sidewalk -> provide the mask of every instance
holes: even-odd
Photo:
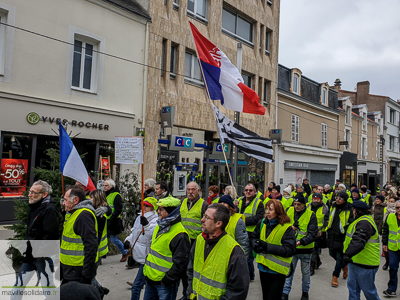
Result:
[[[12,237],[13,237],[14,233],[13,231],[6,228],[6,227],[10,227],[11,225],[11,224],[9,225],[0,225],[0,240],[6,240]]]

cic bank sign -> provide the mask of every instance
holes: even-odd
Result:
[[[191,152],[195,150],[194,149],[195,142],[194,138],[185,136],[181,136],[171,135],[170,141],[170,145],[169,150],[183,151],[187,151]]]

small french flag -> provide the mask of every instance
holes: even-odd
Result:
[[[60,156],[60,167],[61,173],[65,176],[73,179],[80,182],[85,186],[91,191],[96,189],[92,181],[89,176],[87,171],[80,156],[67,133],[64,128],[60,121],[59,126],[59,134]]]
[[[259,103],[259,96],[250,88],[245,85],[242,77],[238,69],[234,66],[223,52],[210,41],[203,36],[193,24],[189,21],[192,34],[203,72],[206,85],[208,89],[211,100],[220,100],[222,105],[227,109],[241,112],[264,115],[266,111],[265,107]]]

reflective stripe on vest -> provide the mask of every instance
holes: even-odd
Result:
[[[221,238],[208,255],[206,260],[204,262],[204,256],[205,240],[202,235],[197,237],[194,257],[193,274],[193,280],[192,284],[193,292],[191,296],[192,300],[196,295],[198,299],[220,299],[221,296],[225,294],[227,282],[227,274],[230,257],[233,250],[239,244],[229,235],[227,234]]]
[[[257,255],[256,261],[272,270],[281,274],[286,275],[289,273],[291,261],[292,261],[292,257],[283,257],[275,255],[261,253]],[[283,225],[283,226],[279,224],[274,228],[266,239],[266,227],[268,226],[263,226],[260,235],[260,240],[265,241],[270,244],[277,245],[282,245],[282,238],[288,228],[291,227],[291,224],[287,223]]]
[[[201,197],[196,202],[191,208],[192,209],[188,210],[188,199],[186,198],[182,203],[180,209],[182,221],[182,224],[188,233],[191,240],[192,239],[196,239],[198,235],[202,232],[201,217],[201,209],[204,201]]]
[[[299,225],[299,229],[295,231],[296,235],[296,240],[299,241],[307,235],[307,230],[311,217],[313,213],[311,210],[307,209],[306,208],[304,212],[300,217],[298,221]],[[292,226],[294,223],[294,207],[290,207],[288,211],[287,210],[287,215],[289,216]],[[311,243],[306,245],[300,245],[295,248],[299,249],[309,249],[314,248],[314,242]]]
[[[75,266],[83,266],[84,260],[84,246],[81,237],[74,232],[73,227],[76,220],[83,211],[87,211],[91,213],[95,221],[96,237],[98,236],[97,219],[92,211],[86,208],[77,209],[77,210],[69,216],[67,221],[65,222],[63,232],[61,244],[60,249],[60,260],[64,265]],[[95,261],[96,263],[98,260],[98,253],[97,253]]]
[[[102,237],[99,244],[98,249],[98,254],[100,257],[106,255],[108,252],[108,247],[107,230],[107,219],[106,219],[104,228],[102,233]],[[107,217],[104,213],[104,217],[106,218]]]
[[[343,253],[346,251],[351,241],[357,225],[359,221],[366,220],[371,224],[375,230],[375,234],[368,240],[363,249],[363,250],[356,255],[352,257],[352,261],[355,263],[368,266],[379,266],[380,262],[380,247],[378,231],[375,223],[371,215],[365,215],[355,220],[352,224],[350,224],[346,234]]]
[[[345,229],[344,228],[348,225],[348,221],[350,216],[350,212],[349,210],[345,210],[340,212],[339,217],[340,220],[339,225],[340,232],[343,234],[345,233]],[[330,212],[328,225],[326,227],[323,231],[326,231],[331,228],[336,211],[336,207],[331,207]]]
[[[110,193],[107,197],[107,202],[111,208],[112,210],[112,214],[109,216],[107,216],[107,219],[110,219],[115,210],[114,205],[114,201],[116,196],[120,194],[117,192],[113,192],[115,193]],[[122,217],[119,214],[118,218]]]
[[[257,197],[254,198],[250,204],[245,208],[244,213],[245,218],[255,216],[256,214],[257,209],[260,204],[263,205],[263,202]],[[249,232],[253,232],[255,230],[256,226],[257,225],[249,225],[251,226],[246,226],[246,230]],[[240,213],[243,201],[247,201],[246,200],[244,197],[240,197],[239,200],[239,211]]]
[[[235,239],[235,232],[237,224],[240,218],[241,219],[244,221],[245,221],[245,218],[243,214],[236,213],[232,216],[231,216],[228,224],[225,229],[226,232],[234,239]]]
[[[389,214],[386,221],[388,225],[389,230],[389,234],[388,239],[389,237],[388,246],[389,250],[394,251],[396,251],[400,250],[400,227],[398,224],[398,219],[396,213],[391,213],[393,214]]]
[[[161,281],[164,276],[166,272],[168,272],[173,265],[172,257],[172,253],[170,249],[170,243],[175,236],[181,233],[188,234],[180,221],[179,223],[173,224],[168,232],[163,233],[157,236],[159,230],[159,226],[157,225],[153,233],[151,246],[150,251],[146,259],[144,268],[143,269],[143,274],[153,281]]]

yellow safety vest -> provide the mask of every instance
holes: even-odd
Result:
[[[344,210],[340,212],[339,217],[340,220],[339,225],[340,232],[343,234],[345,233],[345,228],[348,224],[350,213],[350,211],[348,210]],[[335,213],[336,213],[336,207],[331,206],[328,224],[323,230],[324,231],[326,231],[331,228]]]
[[[288,274],[290,270],[290,265],[293,257],[283,257],[275,255],[261,253],[257,255],[256,261],[274,271],[284,275]],[[268,226],[263,226],[260,235],[260,240],[265,241],[270,244],[277,245],[282,245],[282,238],[288,228],[291,227],[291,224],[287,223],[283,225],[278,224],[272,231],[267,238],[266,235],[266,227]]]
[[[323,206],[319,207],[317,211],[315,212],[317,220],[318,225],[318,229],[321,230],[322,230],[324,222],[324,218],[326,211],[327,213],[328,208],[326,206],[322,205]],[[311,207],[312,206],[310,202],[308,205],[307,203],[307,208],[309,208],[309,210],[312,210]]]
[[[231,216],[228,224],[225,229],[226,232],[234,239],[235,239],[235,232],[237,224],[240,218],[241,219],[244,221],[245,221],[245,218],[243,214],[236,213],[232,216]]]
[[[108,247],[107,230],[107,219],[106,219],[104,228],[102,233],[102,237],[99,244],[98,249],[98,256],[101,257],[107,254],[108,252]],[[107,218],[106,214],[103,216]]]
[[[190,239],[196,239],[199,234],[201,234],[202,230],[201,215],[201,210],[204,200],[201,198],[194,204],[190,210],[188,210],[188,206],[187,205],[188,199],[186,198],[183,202],[180,208],[180,211],[182,220],[182,224],[186,230],[189,235]]]
[[[244,212],[245,219],[246,218],[255,216],[256,214],[257,209],[260,204],[263,205],[263,201],[261,201],[257,195],[252,201],[250,205],[247,206]],[[256,226],[257,225],[253,225],[249,226],[246,226],[246,230],[249,232],[253,232],[255,230]],[[239,200],[239,211],[240,213],[243,201],[247,201],[246,200],[244,197],[240,197]]]
[[[389,250],[393,251],[397,251],[400,250],[400,226],[398,226],[397,217],[398,216],[394,213],[388,215],[387,219],[387,223],[389,228],[388,245]]]
[[[219,199],[220,198],[215,198],[217,199],[212,200],[212,203],[218,203]]]
[[[304,213],[301,216],[298,221],[299,225],[299,229],[295,231],[296,235],[296,240],[299,241],[307,235],[307,230],[312,214],[315,214],[310,210],[306,209]],[[290,207],[288,211],[287,210],[287,215],[289,216],[292,226],[294,223],[294,207]],[[309,249],[314,248],[314,242],[311,243],[306,245],[300,245],[295,248],[299,249]]]
[[[107,197],[107,202],[111,208],[112,210],[112,214],[109,216],[107,216],[107,219],[111,219],[110,218],[114,212],[115,210],[114,205],[114,201],[116,196],[120,194],[117,192],[113,192],[115,193],[110,193]],[[118,218],[122,217],[119,214]]]
[[[163,233],[157,236],[159,230],[159,226],[157,225],[153,233],[151,246],[150,251],[146,259],[144,268],[143,269],[143,274],[150,279],[154,281],[161,281],[165,274],[170,270],[173,265],[172,257],[172,253],[170,249],[170,243],[177,234],[183,233],[188,234],[180,221],[179,223],[173,224],[168,232]]]
[[[95,221],[96,235],[96,239],[98,233],[97,220],[94,213],[90,209],[84,208],[80,208],[82,209],[77,209],[74,213],[70,215],[67,221],[64,226],[61,244],[60,249],[60,259],[61,263],[71,266],[83,266],[84,260],[84,247],[83,242],[80,236],[76,234],[73,229],[74,224],[79,215],[84,211],[88,211],[92,214]],[[98,253],[97,253],[95,262],[99,261],[98,260]]]
[[[356,228],[357,223],[363,220],[367,220],[373,226],[375,230],[375,234],[369,239],[365,245],[363,250],[356,255],[352,257],[352,261],[355,263],[368,266],[379,266],[380,262],[380,244],[378,232],[376,225],[371,215],[365,215],[355,220],[356,221],[350,224],[348,229],[346,233],[346,237],[344,243],[344,247],[343,254],[346,251],[351,241]]]
[[[285,211],[290,205],[289,206],[288,202],[282,195],[282,199],[281,200],[279,199],[275,199],[279,201],[280,201]],[[268,201],[272,199],[267,197],[263,202],[264,207],[265,207]]]
[[[285,199],[287,203],[287,207],[288,207],[292,206],[293,202],[293,198],[285,198]],[[285,209],[286,211],[286,208]]]
[[[230,235],[226,234],[217,243],[204,261],[204,256],[205,240],[201,235],[197,237],[195,251],[193,266],[193,283],[192,281],[193,292],[190,296],[190,299],[197,297],[198,300],[207,299],[218,299],[225,294],[227,282],[227,271],[231,254],[234,248],[239,245]]]

